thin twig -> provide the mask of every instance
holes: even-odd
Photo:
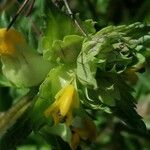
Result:
[[[36,0],[32,0],[31,4],[28,9],[26,14],[26,18],[27,17],[30,15],[34,5],[35,1]]]
[[[87,35],[80,25],[78,21],[76,19],[72,12],[68,3],[67,0],[63,0],[64,3],[66,7],[69,14],[74,21],[76,25],[80,31],[84,36],[88,36]]]
[[[28,16],[31,22],[32,26],[32,27],[34,31],[37,35],[38,37],[42,35],[43,34],[41,30],[37,27],[35,23],[34,23],[29,15],[30,12],[31,14],[31,11],[34,5],[35,1],[36,0],[34,0],[30,3],[32,4],[30,5],[26,15],[27,18]],[[17,19],[13,20],[12,18],[12,20],[8,27],[7,28],[8,31],[12,25],[16,20]],[[20,7],[20,9],[23,4],[21,5],[19,1],[17,0],[16,1],[16,2]],[[24,1],[24,3],[25,3],[25,2]],[[18,11],[19,11],[19,10],[18,9]],[[17,15],[17,17],[18,17],[18,16]]]
[[[12,25],[16,20],[25,7],[29,1],[30,0],[25,0],[24,2],[18,10],[17,12],[11,21],[7,28],[7,32],[9,30]]]

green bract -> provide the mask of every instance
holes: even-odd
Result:
[[[50,63],[42,59],[44,58],[38,54],[31,51],[29,51],[25,48],[24,52],[23,53],[25,54],[19,56],[15,58],[8,57],[2,57],[2,62],[3,66],[2,69],[4,74],[7,78],[12,84],[13,85],[19,87],[19,88],[26,87],[36,86],[42,82],[46,76],[50,68],[52,67]]]
[[[139,54],[141,58],[142,56],[139,52],[139,46],[146,41],[148,41],[148,38],[142,41],[141,40],[143,36],[143,32],[144,30],[148,30],[148,27],[144,27],[139,23],[135,23],[135,24],[128,26],[123,25],[118,27],[112,26],[107,27],[98,32],[94,35],[84,41],[82,47],[81,53],[78,58],[77,63],[77,72],[78,76],[81,81],[93,86],[96,87],[96,83],[94,80],[95,75],[98,67],[101,71],[104,71],[120,73],[133,66],[141,62],[138,61],[143,61],[143,59],[139,59]],[[141,31],[139,35],[135,36],[133,35],[137,33],[130,34],[136,29],[137,31],[135,32],[137,32]]]
[[[109,26],[101,30],[83,41],[82,48],[80,53],[77,59],[77,75],[78,79],[84,88],[81,89],[85,92],[81,92],[80,96],[82,97],[84,104],[94,109],[102,109],[108,111],[107,107],[117,116],[119,117],[132,127],[136,128],[139,130],[145,130],[145,126],[140,117],[135,110],[135,102],[134,97],[130,94],[133,90],[128,86],[124,77],[124,73],[129,69],[133,68],[138,71],[138,67],[139,68],[145,64],[145,58],[142,54],[143,47],[141,45],[148,43],[149,39],[149,33],[150,27],[143,25],[140,23],[136,23],[128,26],[124,25],[120,26]],[[147,34],[145,37],[145,32]]]
[[[39,49],[41,51],[43,51],[43,55],[45,59],[55,63],[58,62],[62,63],[69,64],[73,65],[73,63],[76,64],[76,60],[79,53],[81,51],[82,43],[84,39],[84,37],[81,32],[75,24],[73,20],[70,19],[70,16],[67,15],[62,12],[53,6],[50,6],[47,11],[48,15],[45,19],[46,28],[44,32],[45,32],[44,36],[41,39]],[[95,29],[94,26],[95,22],[93,22],[90,18],[89,20],[83,21],[79,20],[79,24],[83,27],[83,29],[87,34],[88,35],[95,33]]]
[[[5,29],[0,29],[0,52],[2,64],[2,69],[3,73],[8,80],[15,86],[21,88],[26,87],[26,88],[39,85],[44,79],[49,71],[52,67],[52,66],[48,61],[44,60],[42,55],[38,54],[38,52],[34,51],[32,47],[29,46],[26,42],[24,38],[20,33],[13,29],[11,29],[8,31]]]
[[[76,62],[77,57],[81,49],[83,38],[82,36],[74,35],[69,35],[64,37],[63,41],[59,40],[56,40],[54,41],[52,46],[50,50],[44,52],[44,56],[46,59],[56,63],[56,61],[59,62],[59,61],[63,63],[70,64],[71,62],[71,64]],[[48,42],[48,37],[47,40]]]
[[[45,118],[44,112],[54,101],[56,97],[56,95],[59,91],[73,80],[75,76],[73,70],[72,72],[71,68],[64,66],[66,65],[61,65],[52,69],[48,74],[46,78],[42,84],[41,85],[39,89],[39,93],[35,105],[34,103],[33,114],[32,112],[33,118],[33,122],[36,128],[38,127],[40,122],[39,119],[40,117],[41,119],[41,120]]]

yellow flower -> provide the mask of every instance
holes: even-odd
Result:
[[[29,45],[28,44],[22,34],[17,31],[14,29],[9,29],[7,32],[7,29],[3,28],[1,29],[0,30],[0,53],[2,65],[2,71],[4,76],[9,80],[12,85],[20,88],[24,87],[26,88],[39,85],[45,78],[49,71],[52,67],[51,63],[49,63],[49,61],[44,60],[42,55],[41,55],[37,52]]]
[[[60,122],[65,121],[68,126],[71,125],[72,121],[72,113],[74,108],[78,108],[79,106],[79,101],[76,89],[75,88],[73,85],[70,84],[68,85],[60,91],[58,93],[59,96],[56,98],[55,102],[46,109],[45,114],[46,117],[52,116],[56,125],[57,124]]]
[[[8,30],[8,32],[5,28],[1,28],[3,29],[0,29],[0,54],[3,55],[12,55],[10,56],[14,55],[15,52],[16,54],[16,49],[22,46],[23,44],[23,46],[26,45],[26,42],[24,38],[21,34],[22,33],[20,33],[13,29]]]

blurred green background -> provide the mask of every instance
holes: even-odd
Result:
[[[109,25],[113,25],[128,24],[136,22],[142,22],[148,24],[150,23],[150,0],[68,0],[70,6],[74,14],[79,14],[79,17],[83,20],[88,19],[92,19],[97,22],[95,26],[97,31]],[[98,136],[95,142],[89,147],[88,143],[82,143],[79,149],[88,150],[150,150],[150,136],[135,133],[124,126],[119,122],[117,118],[103,112],[99,111],[100,112],[93,112],[94,119],[96,120],[95,122],[98,128]],[[42,34],[42,29],[45,28],[42,18],[44,15],[43,6],[44,4],[44,0],[36,0],[32,11],[28,17],[25,16],[28,9],[27,6],[24,11],[17,19],[13,26],[19,30],[24,33],[29,44],[30,44],[36,48],[38,47],[38,40]],[[137,83],[133,85],[135,90],[133,93],[138,103],[137,108],[138,113],[142,116],[146,124],[149,134],[150,126],[150,70],[149,66],[150,64],[150,52],[143,54],[147,57],[146,71],[142,75],[138,75],[139,79]],[[8,110],[12,105],[14,103],[18,100],[20,96],[27,92],[24,90],[18,90],[11,88],[0,86],[0,118],[4,112]],[[0,27],[7,27],[12,17],[15,14],[23,0],[0,0],[0,13],[1,17],[0,22]],[[51,148],[41,137],[35,136],[32,133],[16,150],[50,150]],[[54,4],[60,7],[63,5],[61,0],[53,0]],[[1,74],[0,78],[4,78]]]

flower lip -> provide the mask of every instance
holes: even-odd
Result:
[[[5,55],[14,56],[16,53],[17,47],[25,46],[26,44],[26,42],[24,38],[21,34],[22,33],[20,33],[13,29],[9,29],[8,32],[6,28],[2,28],[1,30],[0,28],[0,55]]]
[[[58,94],[60,93],[59,97],[55,100],[55,102],[46,109],[45,114],[46,117],[52,116],[54,120],[55,124],[57,124],[63,120],[65,121],[67,125],[70,125],[72,121],[72,112],[74,108],[78,108],[79,106],[79,101],[78,97],[77,92],[74,86],[69,84],[60,91],[59,90]]]

